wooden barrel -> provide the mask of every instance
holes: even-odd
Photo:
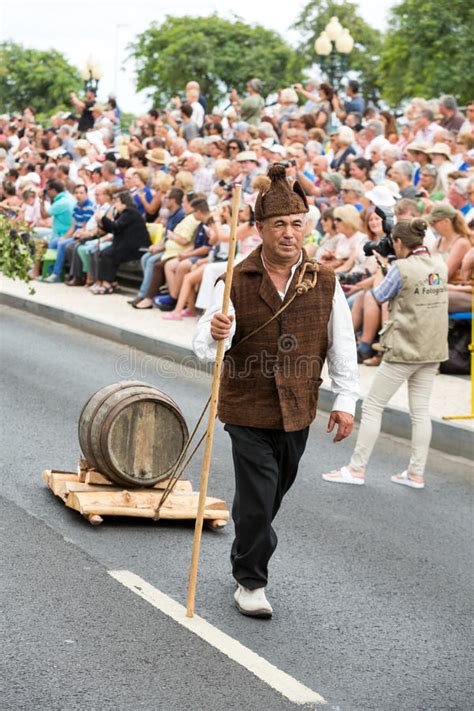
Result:
[[[115,482],[132,486],[149,487],[166,478],[182,451],[188,439],[188,432],[185,420],[177,404],[167,395],[155,387],[139,381],[123,381],[105,387],[93,394],[83,407],[79,420],[79,440],[82,451],[89,466]]]

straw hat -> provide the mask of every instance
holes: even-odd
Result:
[[[444,155],[448,160],[452,160],[452,157],[450,147],[444,143],[439,142],[434,144],[434,145],[429,151],[429,155],[436,154]]]
[[[427,155],[431,152],[431,147],[428,143],[412,141],[406,148],[407,151],[423,153]]]
[[[166,154],[164,150],[159,148],[155,148],[146,153],[146,159],[151,162],[163,165],[167,164],[166,163]]]

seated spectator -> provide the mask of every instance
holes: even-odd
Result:
[[[466,254],[471,247],[471,233],[462,215],[451,204],[437,203],[433,208],[427,218],[430,225],[435,229],[439,236],[439,239],[435,246],[433,252],[442,255],[447,263],[448,271],[448,282],[452,284],[457,283],[459,279],[459,273],[461,269],[462,262]]]
[[[451,185],[448,196],[449,203],[466,218],[466,217],[473,207],[469,200],[469,193],[468,189],[469,181],[466,179],[456,179]]]
[[[356,156],[356,153],[353,144],[355,140],[354,133],[348,126],[341,126],[335,135],[334,144],[335,149],[332,160],[330,164],[331,170],[338,171],[350,155]]]
[[[1,187],[0,214],[8,217],[15,218],[19,214],[22,202],[20,197],[17,194],[15,184],[5,179]]]
[[[207,236],[212,249],[208,256],[198,260],[192,265],[190,270],[184,276],[180,285],[178,271],[183,265],[179,265],[178,269],[172,269],[172,261],[165,266],[165,272],[169,289],[169,295],[175,302],[174,309],[163,317],[167,320],[180,320],[185,317],[192,317],[196,316],[195,304],[197,295],[197,290],[201,283],[205,267],[210,263],[221,263],[226,262],[228,258],[231,214],[231,210],[229,204],[223,204],[213,215],[207,226]],[[164,302],[168,303],[166,297],[160,297],[159,306]]]
[[[447,144],[438,142],[431,147],[430,152],[430,158],[432,163],[438,170],[439,177],[443,186],[443,190],[447,192],[449,188],[448,181],[448,175],[456,170],[455,166],[452,162],[451,150]]]
[[[26,224],[30,228],[34,228],[40,225],[41,221],[41,215],[40,200],[36,191],[31,189],[23,190],[22,197],[23,202],[19,214],[20,220]]]
[[[404,198],[414,199],[417,195],[417,191],[412,182],[413,174],[413,169],[412,164],[408,161],[396,161],[393,165],[390,172],[390,179],[394,181],[398,186],[401,197]]]
[[[54,179],[48,181],[45,191],[49,198],[50,203],[46,204],[44,192],[40,194],[40,203],[41,217],[44,219],[52,217],[51,229],[47,228],[37,227],[34,231],[33,235],[36,239],[35,252],[36,257],[32,272],[29,274],[33,278],[39,278],[41,266],[41,256],[47,248],[56,249],[70,229],[74,219],[73,214],[75,199],[66,191],[63,183]]]
[[[245,193],[252,194],[252,183],[253,179],[257,174],[259,170],[259,165],[257,156],[254,151],[243,151],[237,155],[236,160],[239,164],[241,173],[240,177],[240,181],[242,185],[242,191]]]
[[[67,253],[67,247],[74,243],[77,231],[83,229],[88,221],[94,216],[94,205],[88,197],[87,187],[84,185],[77,185],[74,191],[74,195],[76,203],[73,209],[73,221],[67,232],[58,240],[57,247],[57,256],[51,274],[45,279],[45,283],[57,283],[61,281],[61,277],[65,262]],[[51,249],[51,241],[49,245]]]
[[[433,201],[440,201],[444,199],[444,192],[437,168],[431,164],[426,164],[422,166],[419,177],[418,190],[421,193],[425,193],[426,197]]]
[[[370,177],[370,173],[373,166],[370,160],[362,157],[358,157],[350,162],[350,177],[360,181],[363,183],[366,191],[374,187],[374,184]]]
[[[74,235],[74,242],[67,246],[66,251],[70,267],[67,281],[65,282],[67,286],[90,286],[98,279],[97,274],[93,272],[90,255],[106,248],[112,240],[113,234],[106,234],[98,226],[98,222],[105,214],[113,218],[112,203],[113,196],[117,189],[107,183],[101,183],[95,189],[97,209],[84,227],[77,229]]]
[[[105,231],[113,234],[112,244],[101,252],[98,271],[99,285],[93,289],[93,293],[97,295],[113,294],[116,288],[114,285],[118,266],[122,263],[140,258],[140,248],[149,246],[150,240],[145,222],[134,205],[133,199],[127,191],[121,191],[116,194],[113,200],[117,216],[113,221],[105,215],[100,219],[99,226]]]
[[[194,188],[195,192],[201,192],[208,196],[212,190],[213,180],[211,172],[204,167],[204,160],[203,156],[197,153],[192,153],[186,160],[185,169],[192,174],[194,182]]]
[[[454,96],[444,95],[439,99],[439,112],[441,113],[442,117],[440,124],[443,128],[452,131],[459,131],[464,123],[465,119],[463,115],[458,110],[457,102]]]
[[[323,235],[319,243],[316,255],[317,261],[329,261],[335,258],[335,252],[338,240],[341,238],[337,229],[337,224],[334,218],[334,208],[326,208],[321,215],[321,226],[323,231]]]
[[[153,222],[157,219],[159,208],[161,204],[161,194],[154,195],[148,184],[150,179],[150,172],[146,169],[140,169],[135,171],[133,178],[135,190],[133,195],[133,199],[135,206],[146,222]]]
[[[150,308],[154,305],[146,297],[152,283],[155,266],[159,261],[164,263],[167,259],[171,259],[187,248],[192,240],[198,225],[191,208],[190,201],[190,193],[186,197],[180,188],[171,188],[168,193],[164,202],[167,206],[168,214],[165,226],[165,233],[161,242],[152,244],[147,251],[141,258],[141,263],[144,275],[137,297],[128,302],[136,309]]]
[[[338,240],[333,258],[321,254],[321,259],[322,263],[338,272],[349,272],[357,261],[358,249],[361,242],[366,241],[366,237],[361,231],[361,222],[359,213],[353,205],[345,205],[334,209],[334,220],[336,223],[338,231],[342,238]]]
[[[200,222],[194,238],[194,244],[193,248],[186,250],[175,259],[166,262],[164,266],[164,278],[168,285],[169,295],[154,298],[154,302],[162,311],[174,311],[186,275],[198,264],[203,263],[203,258],[207,258],[211,248],[209,240],[210,228],[215,218],[211,215],[207,201],[200,196],[192,200],[191,205],[196,220]],[[224,232],[221,226],[220,231]]]
[[[341,193],[342,201],[344,205],[354,205],[360,213],[364,208],[364,205],[360,201],[366,191],[364,185],[361,181],[350,178],[342,182]]]

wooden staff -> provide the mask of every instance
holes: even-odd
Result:
[[[215,423],[217,411],[219,387],[220,383],[222,362],[224,357],[225,340],[218,340],[209,411],[209,415],[201,475],[197,517],[196,518],[193,546],[188,585],[187,606],[186,617],[193,617],[199,558],[200,545],[202,533],[208,481],[212,452]],[[241,195],[241,184],[235,184],[234,189],[232,208],[231,229],[229,243],[229,250],[224,291],[221,313],[227,315],[230,299],[230,294],[236,246],[236,233]]]

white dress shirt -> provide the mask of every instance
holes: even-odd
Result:
[[[350,310],[343,291],[338,281],[336,281],[331,314],[328,324],[328,343],[327,358],[328,372],[331,382],[331,390],[336,396],[332,409],[345,412],[354,415],[359,393],[357,356],[354,332]],[[211,362],[215,360],[217,347],[217,342],[211,337],[211,320],[215,313],[221,312],[224,289],[224,282],[220,281],[215,285],[212,303],[198,323],[193,339],[193,350],[200,360]],[[234,317],[230,334],[225,343],[225,350],[230,349],[236,329],[236,321]],[[292,280],[295,271],[301,260],[293,266],[284,292],[278,292],[281,299],[283,300]],[[228,314],[235,316],[235,308],[230,300]]]

